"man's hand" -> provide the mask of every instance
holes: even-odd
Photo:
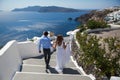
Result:
[[[41,50],[39,50],[39,53],[41,53]]]

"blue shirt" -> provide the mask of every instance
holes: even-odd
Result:
[[[51,47],[51,42],[50,38],[46,37],[47,36],[43,36],[40,38],[39,45],[39,49],[40,51],[41,47],[47,49]]]

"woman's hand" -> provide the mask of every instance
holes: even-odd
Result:
[[[57,46],[56,41],[55,43],[54,41],[52,46],[55,50],[56,48],[56,44]]]

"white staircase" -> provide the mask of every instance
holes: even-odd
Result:
[[[43,54],[40,54],[42,55],[36,57],[30,58],[23,60],[23,64],[22,67],[21,72],[17,72],[14,77],[13,80],[92,80],[89,76],[85,76],[81,75],[79,69],[77,68],[76,67],[72,61],[70,60],[69,62],[64,69],[62,74],[60,74],[56,71],[54,67],[55,67],[56,63],[55,59],[56,55],[56,53],[55,51],[52,55],[51,53],[50,68],[48,71],[48,73],[44,70],[46,70],[45,67],[45,62],[43,56]]]

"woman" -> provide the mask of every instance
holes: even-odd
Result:
[[[66,61],[69,61],[65,59],[69,59],[67,58],[66,57],[66,49],[67,45],[65,43],[62,35],[58,35],[55,43],[54,44],[54,48],[56,48],[57,55],[56,56],[56,65],[55,69],[59,72],[61,73],[62,72],[64,67],[66,63]]]

